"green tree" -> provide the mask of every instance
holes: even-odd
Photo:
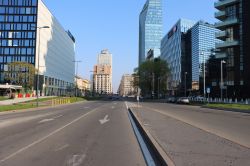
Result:
[[[19,85],[24,87],[25,91],[29,90],[33,88],[34,82],[35,70],[36,72],[34,65],[26,62],[12,62],[7,64],[8,66],[8,70],[4,72],[5,77],[5,81],[10,83],[12,84]]]
[[[140,78],[139,79],[139,81],[134,81],[134,86],[135,88],[139,86],[141,90],[141,94],[146,97],[150,97],[154,98],[156,97],[160,97],[160,95],[166,94],[167,90],[167,85],[166,87],[167,81],[167,75],[168,77],[170,71],[167,62],[158,58],[154,58],[156,59],[146,61],[142,63],[139,67],[134,70],[134,77]]]

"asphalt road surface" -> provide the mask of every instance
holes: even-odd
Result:
[[[142,122],[142,123],[153,136],[172,160],[177,166],[190,166],[188,165],[197,166],[250,166],[250,127],[250,114],[244,113],[230,112],[203,108],[196,106],[192,106],[161,103],[149,103],[143,102],[138,107],[137,103],[131,103],[129,104],[132,109],[137,115]]]
[[[0,165],[7,166],[145,166],[145,162],[139,146],[128,118],[126,107],[124,102],[118,101],[86,102],[37,111],[30,111],[18,113],[0,113]]]

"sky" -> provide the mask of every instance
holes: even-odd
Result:
[[[104,49],[109,49],[113,56],[113,91],[116,92],[119,86],[120,81],[123,74],[132,74],[138,63],[138,44],[139,22],[139,14],[146,0],[42,0],[44,2],[51,12],[59,21],[65,30],[70,30],[76,39],[76,60],[80,60],[78,71],[79,75],[89,80],[93,67],[97,62],[97,55]],[[184,18],[194,20],[194,21],[203,20],[210,23],[216,22],[214,15],[215,10],[213,6],[216,0],[163,0],[163,8],[164,36],[172,28],[179,18]]]

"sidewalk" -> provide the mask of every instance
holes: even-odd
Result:
[[[0,106],[3,105],[10,105],[24,102],[29,101],[35,100],[37,98],[35,97],[32,97],[28,98],[18,98],[6,100],[0,101]],[[42,96],[40,97],[39,98],[39,99],[46,98],[51,98],[56,96]]]
[[[237,144],[228,140],[205,131],[190,125],[181,121],[162,114],[158,113],[147,107],[144,107],[143,104],[139,106],[135,103],[130,103],[129,106],[132,112],[136,115],[140,122],[146,129],[154,138],[176,166],[188,165],[207,166],[215,165],[226,166],[236,166],[240,165],[242,166],[246,166],[250,165],[250,149]]]

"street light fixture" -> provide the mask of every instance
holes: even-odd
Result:
[[[221,102],[223,98],[223,90],[224,86],[223,79],[223,64],[226,64],[226,61],[222,60],[221,61],[221,83],[220,87],[221,91]]]
[[[205,69],[206,71],[205,64],[205,56],[204,52],[201,52],[201,55],[203,55],[203,90],[204,100],[205,102],[206,94],[206,80],[205,77],[206,79],[206,74]]]
[[[77,97],[77,82],[78,68],[78,63],[83,62],[79,60],[77,61],[75,60],[72,62],[76,63],[75,76],[76,81],[75,90],[75,97]]]
[[[39,87],[39,77],[40,63],[40,41],[41,43],[40,36],[41,38],[40,34],[40,30],[43,29],[47,29],[51,27],[48,26],[43,26],[39,27],[33,27],[38,29],[39,42],[38,47],[38,51],[37,64],[38,62],[37,69],[38,70],[37,73],[36,90],[36,95],[37,97],[36,104],[37,108],[39,105],[39,101],[38,103],[39,97],[39,93],[38,95]]]
[[[187,74],[189,73],[185,72],[185,97],[187,97],[187,92],[186,94],[187,90],[187,83],[186,78],[187,80]]]

